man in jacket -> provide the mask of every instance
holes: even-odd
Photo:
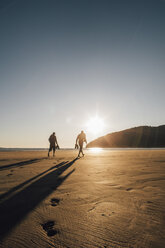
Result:
[[[78,157],[80,157],[81,152],[83,157],[84,156],[83,149],[83,143],[85,142],[87,145],[86,135],[83,130],[82,132],[81,130],[81,132],[77,137],[76,141],[76,145],[74,146],[77,146],[77,141],[79,144],[79,152]]]
[[[55,133],[54,131],[50,136],[49,138],[50,148],[49,146],[48,156],[49,158],[49,152],[53,150],[53,156],[55,156],[55,151],[57,147],[59,150],[59,147]]]

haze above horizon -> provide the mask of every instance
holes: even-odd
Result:
[[[0,4],[0,25],[1,35],[0,58],[0,147],[47,147],[50,134],[55,130],[60,147],[74,147],[76,137],[82,129],[86,132],[88,142],[98,136],[136,126],[148,125],[157,126],[165,123],[164,109],[165,103],[164,93],[165,89],[165,28],[165,0],[159,0],[55,0],[22,0],[2,0]],[[102,129],[93,124],[94,130],[86,126],[98,116],[98,123],[102,123]]]

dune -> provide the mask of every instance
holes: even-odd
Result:
[[[132,150],[86,149],[84,158],[76,159],[77,151],[71,150],[64,151],[64,150],[57,151],[55,159],[54,157],[47,158],[47,151],[22,151],[0,152],[0,247],[5,248],[9,247],[13,248],[46,247],[92,248],[96,247],[109,248],[165,248],[165,242],[165,150],[161,149],[142,150]]]
[[[95,147],[110,148],[164,148],[165,146],[165,125],[162,125],[157,127],[147,126],[142,126],[131,128],[124,130],[112,133],[110,133],[104,136],[98,138],[88,143],[87,146],[89,148]]]

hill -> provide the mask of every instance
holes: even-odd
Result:
[[[146,148],[159,147],[165,147],[165,125],[162,125],[157,127],[145,126],[141,126],[128,129],[121,131],[108,134],[102,137],[100,137],[87,144],[87,148],[96,147],[108,148],[123,147],[138,148],[142,147]]]

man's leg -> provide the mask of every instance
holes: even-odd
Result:
[[[82,151],[81,149],[82,155],[83,156],[84,156],[83,149],[83,145],[82,147]]]
[[[79,144],[79,148],[78,159],[80,156],[81,150],[81,146]]]
[[[53,158],[55,155],[55,145],[53,148]]]
[[[51,152],[53,147],[52,146],[51,144],[48,152],[48,158],[49,156],[50,151]]]
[[[49,153],[51,150],[51,145],[48,151],[48,156],[49,158]]]
[[[80,147],[79,150],[78,157],[80,157]]]
[[[82,152],[83,146],[83,144],[78,145],[80,146],[79,155],[79,157],[81,152],[83,156],[83,150]]]

